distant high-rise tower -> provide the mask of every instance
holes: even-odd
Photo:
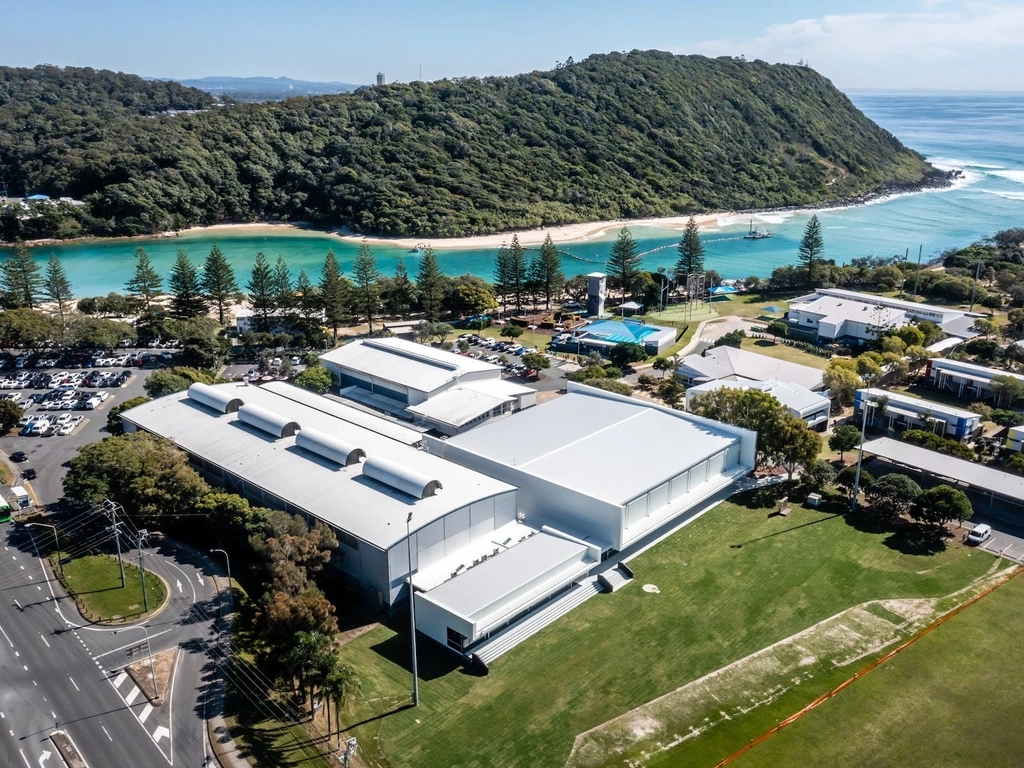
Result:
[[[386,84],[386,74],[383,72],[378,72],[376,76],[376,85],[380,86]]]

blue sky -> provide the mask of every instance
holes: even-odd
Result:
[[[757,0],[622,0],[525,0],[500,2],[449,0],[443,2],[312,0],[297,3],[263,0],[89,0],[6,3],[0,64],[23,67],[43,63],[114,69],[146,75],[187,78],[211,75],[287,76],[299,79],[370,83],[379,69],[391,80],[416,80],[421,64],[424,79],[513,73],[550,68],[570,56],[579,59],[596,52],[654,48],[680,53],[736,55],[795,63],[802,58],[842,88],[922,88],[968,90],[1024,90],[1024,4],[1018,0],[825,0]]]

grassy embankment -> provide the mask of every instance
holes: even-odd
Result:
[[[409,692],[408,638],[403,621],[373,630],[345,646],[341,655],[360,671],[362,687],[360,702],[343,721],[359,739],[362,758],[370,765],[409,766],[564,766],[579,734],[860,603],[874,599],[939,597],[955,592],[993,569],[993,557],[954,545],[936,556],[915,555],[890,534],[863,532],[832,511],[798,508],[786,519],[748,500],[725,504],[631,562],[638,582],[617,593],[596,597],[494,663],[487,677],[476,677],[459,668],[455,658],[426,640],[420,640],[421,707],[405,710]],[[818,658],[809,667],[814,677],[745,715],[740,713],[670,753],[677,764],[710,765],[765,729],[765,721],[780,719],[806,704],[851,670],[834,671],[831,658]],[[791,671],[778,680],[763,679],[764,688],[790,685]],[[705,716],[716,716],[724,703],[716,700]],[[659,595],[639,588],[647,582],[659,586]],[[624,754],[615,754],[608,761],[621,765]]]

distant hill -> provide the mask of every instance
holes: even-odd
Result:
[[[267,100],[277,100],[302,95],[323,95],[353,92],[361,85],[339,82],[320,82],[297,80],[284,77],[206,77],[198,79],[181,79],[176,81],[185,86],[200,89],[219,96],[229,96],[238,101]]]
[[[228,220],[299,220],[346,226],[363,233],[427,238],[476,234],[587,221],[819,204],[944,182],[943,174],[864,115],[825,78],[808,67],[635,51],[594,56],[556,69],[509,77],[469,78],[362,88],[353,93],[206,109],[212,98],[203,91],[90,70],[2,70],[0,85],[0,174],[12,188],[84,200],[88,205],[63,214],[76,217],[74,226],[56,216],[0,214],[0,237],[69,236],[76,231],[97,234],[140,234]],[[154,115],[155,109],[172,103],[198,114]]]

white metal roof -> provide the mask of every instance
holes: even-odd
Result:
[[[791,307],[801,312],[822,315],[822,321],[838,325],[844,322],[859,322],[882,327],[901,325],[908,321],[905,310],[843,297],[821,295],[811,301]]]
[[[948,417],[954,419],[979,420],[980,416],[975,412],[930,400],[911,396],[903,393],[875,388],[857,389],[858,399],[862,399],[865,394],[871,399],[886,398],[888,402],[888,407],[897,406],[903,406],[912,412],[914,417],[925,412],[929,412],[934,415]]]
[[[345,443],[355,449],[362,449],[368,458],[382,458],[413,473],[441,482],[442,491],[421,500],[364,476],[362,463],[344,466],[297,447],[293,437],[275,439],[239,421],[235,414],[223,414],[189,400],[183,391],[127,410],[122,416],[143,429],[169,439],[184,450],[234,474],[306,512],[383,549],[405,538],[407,513],[414,511],[415,530],[468,504],[513,490],[512,486],[404,444],[376,432],[288,398],[269,389],[232,383],[215,387],[236,393],[240,399]]]
[[[880,295],[837,288],[817,288],[814,293],[791,300],[791,305],[795,303],[810,303],[823,296],[841,298],[851,301],[880,306],[885,306],[899,309],[911,315],[926,313],[942,314],[948,318],[969,314],[963,310],[952,307],[947,307],[888,297]]]
[[[528,583],[552,573],[558,574],[567,569],[579,568],[583,563],[592,564],[587,558],[588,546],[544,531],[533,534],[525,541],[503,551],[424,594],[429,600],[473,621],[484,623],[496,604],[507,609],[503,599],[520,589],[524,583]],[[546,581],[539,586],[547,586]]]
[[[680,365],[683,372],[688,369],[698,372],[702,378],[711,379],[724,378],[731,375],[754,381],[776,381],[795,384],[810,390],[818,390],[822,388],[822,370],[727,346],[709,348],[703,356],[691,355],[684,358]]]
[[[948,374],[981,382],[988,382],[996,376],[1005,376],[1018,379],[1024,383],[1024,375],[1005,370],[992,368],[961,361],[942,358],[934,358],[929,361],[932,371],[940,371]]]
[[[735,433],[713,427],[683,412],[659,408],[638,400],[617,400],[579,390],[525,410],[508,418],[488,422],[466,433],[449,439],[449,444],[612,504],[624,504],[740,440]]]
[[[500,378],[500,367],[476,359],[398,338],[356,340],[326,353],[320,358],[323,362],[350,369],[377,379],[401,385],[420,392],[432,392],[470,372],[486,372]]]
[[[821,409],[831,407],[831,401],[819,393],[810,390],[797,384],[775,381],[759,382],[743,380],[717,380],[687,388],[687,404],[691,401],[692,397],[712,391],[720,387],[727,387],[739,389],[748,389],[752,388],[767,392],[773,396],[784,406],[799,413],[815,412]]]
[[[457,387],[445,391],[417,405],[408,406],[406,410],[424,417],[432,421],[458,427],[490,412],[515,398],[497,396],[467,388]]]
[[[970,461],[959,459],[891,438],[880,438],[864,444],[864,452],[910,468],[915,469],[980,490],[994,493],[1020,503],[1024,500],[1024,477],[990,468]]]
[[[423,440],[421,433],[393,421],[345,404],[331,397],[321,395],[284,382],[275,381],[261,385],[260,389],[271,392],[305,406],[312,408],[330,416],[376,432],[408,445],[415,445]]]

